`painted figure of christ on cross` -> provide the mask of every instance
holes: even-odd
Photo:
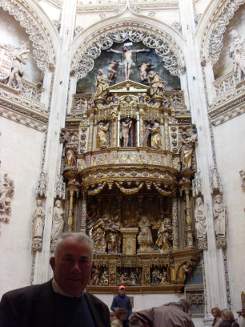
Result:
[[[124,72],[125,80],[129,80],[130,75],[132,71],[132,67],[136,65],[135,64],[132,57],[133,53],[148,52],[151,50],[149,49],[141,49],[135,50],[129,49],[129,45],[130,46],[133,44],[131,43],[125,43],[123,47],[122,51],[113,49],[106,50],[109,52],[117,53],[118,54],[122,54],[123,60]]]

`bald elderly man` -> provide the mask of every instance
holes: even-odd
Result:
[[[93,243],[87,235],[80,233],[66,233],[61,236],[57,243],[54,256],[50,258],[50,262],[54,275],[53,279],[44,284],[28,286],[24,288],[18,289],[4,294],[0,303],[0,326],[7,327],[101,327],[110,327],[110,317],[108,307],[96,297],[84,291],[90,279],[92,265]]]
[[[188,302],[184,300],[180,300],[179,302],[175,303],[171,303],[150,309],[137,312],[131,315],[129,319],[129,327],[194,327],[194,325],[189,314],[190,306]]]

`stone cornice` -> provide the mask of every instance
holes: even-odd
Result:
[[[19,96],[13,94],[11,95],[7,92],[0,89],[0,116],[14,121],[22,124],[28,127],[30,127],[39,131],[46,131],[48,122],[48,114],[43,108],[41,104],[34,103]]]
[[[240,89],[230,93],[225,97],[216,102],[215,104],[210,107],[209,116],[212,125],[217,126],[222,124],[244,113],[245,113],[245,87],[241,87]]]

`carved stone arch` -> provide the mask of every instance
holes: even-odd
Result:
[[[128,39],[133,42],[141,42],[146,46],[155,50],[156,54],[162,57],[163,65],[173,76],[179,76],[184,71],[185,67],[184,56],[180,47],[172,36],[164,30],[149,24],[130,20],[124,20],[116,24],[107,25],[102,28],[98,29],[93,33],[89,34],[82,41],[80,38],[80,43],[75,50],[72,62],[72,72],[76,74],[78,78],[82,78],[86,76],[88,72],[92,70],[94,66],[94,60],[100,56],[102,50],[107,50],[115,43],[122,43]]]
[[[58,46],[58,36],[50,21],[38,5],[34,1],[26,0],[0,0],[0,8],[1,8],[15,18],[15,20],[19,22],[29,36],[32,43],[33,49],[33,56],[39,68],[44,71],[48,65],[54,65],[55,61],[56,54],[56,50]]]
[[[205,20],[206,24],[206,29],[205,29],[202,37],[201,52],[201,57],[211,61],[213,65],[218,61],[221,51],[223,47],[223,37],[227,27],[230,21],[233,17],[241,5],[245,4],[245,0],[223,0],[221,5],[220,1],[216,1],[216,2],[212,8],[211,14],[209,18]]]

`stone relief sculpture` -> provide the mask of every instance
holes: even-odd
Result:
[[[5,81],[7,81],[7,85],[11,87],[15,88],[19,90],[22,90],[23,86],[22,77],[23,79],[24,71],[23,67],[26,63],[27,57],[30,51],[24,44],[21,48],[15,48],[9,45],[2,45],[0,46],[1,54],[1,71],[3,67],[3,70],[0,75],[0,80],[4,82]],[[4,56],[5,60],[2,60]]]
[[[159,122],[155,121],[152,127],[151,134],[151,147],[155,149],[159,149],[161,146],[161,137],[160,126]]]
[[[100,218],[93,226],[91,231],[91,235],[94,242],[94,246],[95,252],[100,252],[105,253],[106,249],[106,245],[105,232],[104,223],[102,219]]]
[[[104,74],[102,69],[99,69],[97,74],[96,81],[96,89],[95,96],[96,98],[102,96],[107,88],[109,87],[109,84],[107,79],[105,75]]]
[[[137,237],[138,245],[139,243],[139,248],[138,252],[142,252],[141,253],[152,251],[153,247],[153,243],[151,230],[150,227],[151,225],[148,218],[145,216],[144,216],[140,219],[139,223],[140,231]]]
[[[10,221],[11,213],[11,203],[14,193],[14,185],[13,181],[9,178],[7,173],[6,173],[2,176],[0,176],[0,222],[8,223]]]
[[[51,237],[51,241],[54,242],[55,242],[63,231],[64,225],[64,211],[62,207],[62,203],[61,200],[57,199],[55,202],[55,204],[53,212],[53,219]]]
[[[109,82],[111,83],[115,82],[117,78],[117,74],[119,65],[119,62],[115,60],[114,60],[109,64],[108,69],[108,75],[107,77]]]
[[[214,197],[213,211],[214,221],[215,236],[216,236],[217,247],[224,247],[226,243],[225,244],[226,226],[226,211],[223,202],[223,198],[221,194],[216,194]]]
[[[162,80],[158,74],[155,71],[151,70],[148,74],[148,81],[150,88],[150,95],[153,96],[163,96],[163,94],[166,88],[166,82]]]
[[[47,181],[47,176],[45,172],[44,174],[43,170],[40,174],[40,178],[39,179],[37,188],[36,192],[37,196],[42,197],[46,197]]]
[[[45,212],[43,207],[43,203],[42,199],[38,198],[36,201],[36,208],[33,215],[32,234],[32,245],[33,251],[40,251],[42,247],[42,242],[43,232],[45,217]]]
[[[233,61],[233,68],[234,72],[240,82],[243,78],[244,80],[245,68],[245,47],[244,42],[241,38],[237,30],[233,29],[230,33],[232,41],[230,48],[229,54]]]
[[[124,67],[124,70],[125,80],[129,80],[131,72],[132,66],[135,66],[135,64],[132,57],[133,53],[147,52],[151,50],[147,49],[143,49],[135,50],[128,48],[133,45],[131,42],[129,43],[125,43],[123,47],[122,51],[113,49],[106,50],[109,52],[112,52],[117,54],[121,54],[123,58],[123,62],[122,63]]]
[[[194,133],[191,134],[191,135],[187,133],[183,133],[182,136],[182,143],[180,151],[180,155],[182,167],[182,170],[189,169],[191,169],[192,163],[192,156],[194,149],[195,144],[197,140],[197,135]]]
[[[109,144],[109,139],[108,135],[109,127],[109,122],[105,122],[101,121],[98,123],[97,132],[97,138],[96,136],[97,143],[97,147],[100,148],[106,148]]]
[[[66,166],[71,167],[75,167],[76,165],[76,157],[74,151],[72,149],[68,149],[66,152],[65,162]]]
[[[204,206],[202,198],[200,196],[196,198],[195,209],[194,213],[195,217],[195,223],[197,238],[198,248],[201,249],[207,249],[207,233],[206,218],[204,214]]]
[[[124,119],[126,120],[122,120],[121,125],[121,138],[122,146],[125,147],[130,146],[132,142],[132,119],[128,118]]]
[[[166,218],[162,221],[161,221],[159,229],[157,235],[156,245],[159,249],[161,253],[163,253],[169,250],[171,246],[172,233],[172,229],[171,220],[168,218]]]
[[[149,72],[150,72],[152,68],[152,64],[149,62],[143,62],[140,66],[140,77],[141,81],[147,81]]]

